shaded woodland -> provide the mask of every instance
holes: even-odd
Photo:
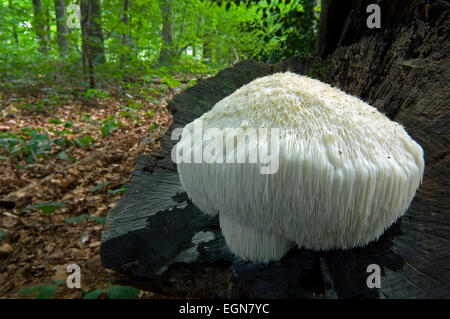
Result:
[[[450,292],[450,207],[447,196],[449,189],[449,68],[450,4],[445,0],[301,1],[277,0],[195,1],[93,0],[0,0],[0,252],[0,298],[159,298],[163,297],[294,298],[447,298]],[[170,158],[172,130],[188,123],[208,110],[218,101],[255,78],[281,71],[290,71],[316,78],[362,99],[402,125],[424,150],[426,166],[423,182],[408,212],[377,241],[365,248],[347,251],[315,252],[297,249],[280,262],[268,266],[242,262],[231,255],[225,246],[217,220],[206,218],[187,198],[180,187],[175,165]],[[186,246],[186,239],[199,230],[213,232],[216,238],[209,253],[202,249],[194,262],[172,261]],[[383,286],[382,290],[368,290],[365,284],[367,264],[382,264]],[[79,264],[83,272],[82,289],[65,289],[66,266],[74,263]],[[367,6],[377,4],[381,10],[381,28],[367,28]]]

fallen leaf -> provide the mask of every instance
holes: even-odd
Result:
[[[53,280],[55,281],[62,280],[66,281],[68,274],[66,270],[66,265],[58,265],[56,268],[56,272],[54,276],[53,275]]]

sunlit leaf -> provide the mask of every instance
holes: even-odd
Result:
[[[88,135],[83,137],[77,138],[75,138],[75,141],[79,146],[84,147],[85,147],[89,145],[94,142],[94,140],[92,136]]]
[[[107,186],[110,182],[108,180],[107,182],[99,184],[97,184],[92,188],[90,192],[94,193],[102,189]]]
[[[90,291],[84,295],[83,299],[96,299],[104,292],[103,290],[95,289]]]
[[[113,194],[117,194],[124,193],[128,190],[126,186],[127,185],[122,185],[119,189],[113,190],[108,190],[108,193]]]

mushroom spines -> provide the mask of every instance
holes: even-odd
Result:
[[[421,181],[424,169],[423,150],[407,133],[401,125],[390,120],[371,106],[356,98],[316,80],[290,73],[280,73],[254,80],[220,101],[208,112],[187,126],[177,148],[204,149],[208,142],[196,139],[212,127],[222,133],[220,149],[221,162],[181,162],[177,165],[181,182],[193,202],[209,214],[219,214],[225,238],[233,253],[257,261],[276,260],[293,241],[299,246],[317,250],[358,247],[375,240],[407,210]],[[272,174],[261,174],[262,160],[258,155],[256,162],[249,162],[260,145],[272,145],[274,135],[279,143],[279,148],[271,149],[277,157],[277,170]],[[248,132],[253,128],[257,133],[260,128],[268,128],[267,139],[254,142]],[[227,132],[229,128],[237,129],[235,148],[227,151]],[[226,159],[230,154],[237,157],[240,153],[248,161],[231,163]],[[263,244],[258,245],[250,240],[264,234]],[[195,131],[195,124],[203,124],[200,133]],[[279,129],[278,135],[271,133],[270,129]],[[239,234],[248,231],[253,235]],[[187,136],[198,136],[192,140]]]
[[[224,235],[226,243],[231,250],[233,252],[245,260],[250,260],[256,262],[266,263],[270,261],[276,261],[280,259],[290,250],[295,247],[295,242],[289,240],[278,234],[269,232],[265,230],[250,226],[237,222],[231,217],[226,214],[219,214],[220,226]]]

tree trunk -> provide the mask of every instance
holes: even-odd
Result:
[[[196,25],[196,38],[193,42],[192,46],[193,52],[193,57],[197,57],[197,39],[199,39],[201,20],[201,16],[199,15],[197,16]]]
[[[206,18],[206,22],[205,20],[206,25],[210,25],[210,27],[205,30],[203,36],[204,42],[203,40],[202,47],[202,55],[203,59],[208,61],[209,62],[213,62],[213,48],[210,43],[211,42],[210,40],[213,35],[215,31],[214,29],[209,29],[214,27],[210,19]]]
[[[173,56],[173,15],[172,8],[173,0],[161,0],[160,7],[162,18],[162,47],[160,52],[159,61],[160,64],[164,64],[168,62]]]
[[[209,41],[205,40],[204,42],[203,40],[203,59],[207,60],[207,61],[211,62],[212,58],[212,48],[209,44]]]
[[[19,40],[17,30],[16,23],[14,18],[12,18],[12,32],[13,38],[16,44],[19,45]],[[8,4],[10,11],[12,8],[12,0],[8,0]]]
[[[316,53],[318,56],[325,57],[335,50],[339,46],[346,46],[365,36],[376,34],[384,30],[391,29],[396,26],[404,24],[411,19],[417,6],[425,1],[419,0],[398,0],[394,1],[388,0],[350,0],[346,1],[326,0],[322,0],[322,6],[316,48]],[[376,4],[380,6],[381,12],[381,29],[369,28],[365,22],[370,14],[366,12],[369,4]],[[435,0],[438,3],[443,1]]]
[[[204,40],[203,43],[202,49],[202,53],[203,59],[207,60],[208,62],[212,62],[213,53],[213,49],[209,43],[209,40]]]
[[[126,27],[127,25],[128,27],[128,0],[124,0],[122,21]],[[128,29],[122,36],[122,42],[123,50],[128,46],[129,42]],[[123,67],[123,66],[127,59],[128,52],[124,52],[121,54],[120,61],[120,68],[122,71]]]
[[[38,49],[40,53],[42,53],[46,55],[48,54],[47,39],[46,33],[45,20],[44,15],[42,11],[42,7],[41,0],[32,0],[33,7],[34,13],[33,24],[38,42],[39,49]]]
[[[67,46],[68,46],[66,37],[68,32],[66,22],[66,6],[64,0],[54,0],[55,15],[57,28],[57,40],[59,51],[60,57],[62,57],[66,54],[67,50]]]
[[[82,45],[82,54],[83,64],[85,68],[84,76],[88,78],[90,88],[95,88],[95,67],[99,64],[105,63],[104,39],[101,24],[101,19],[100,0],[80,0],[81,5],[80,7],[81,13]]]
[[[106,60],[105,55],[104,44],[104,40],[101,22],[101,13],[100,0],[80,0],[81,6],[80,5],[82,20],[81,24],[82,28],[83,36],[86,42],[86,48],[89,52],[89,54],[92,59],[94,67],[96,65],[105,63]]]

